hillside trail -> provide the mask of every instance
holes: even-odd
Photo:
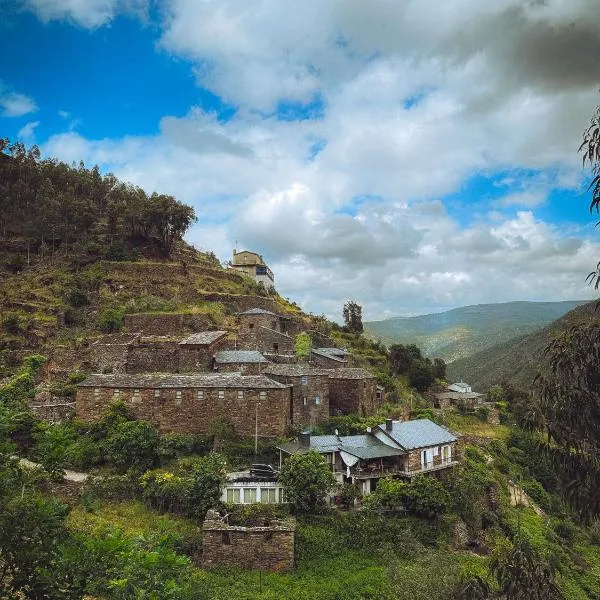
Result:
[[[73,482],[79,483],[84,482],[90,477],[89,473],[78,472],[69,470],[65,470],[63,478],[68,481]],[[25,467],[33,469],[43,469],[42,465],[24,458],[13,457],[18,458],[19,464]]]

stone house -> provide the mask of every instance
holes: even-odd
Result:
[[[327,422],[330,411],[330,404],[329,400],[330,390],[329,370],[312,368],[307,364],[272,364],[263,370],[264,374],[275,380],[292,386],[292,426],[297,427],[313,426]]]
[[[256,375],[261,374],[270,363],[260,352],[253,350],[221,350],[215,354],[213,362],[213,367],[215,371],[222,372],[237,372],[248,375],[252,374]]]
[[[213,364],[213,357],[215,353],[228,347],[228,332],[224,331],[205,331],[196,333],[179,342],[179,372],[185,373],[189,372],[208,371],[212,370]]]
[[[126,373],[131,374],[138,374],[152,372],[171,372],[176,373],[179,369],[179,354],[178,339],[173,339],[166,336],[147,336],[137,338],[136,342],[130,345],[127,356],[126,367]]]
[[[473,392],[471,386],[461,381],[449,385],[446,391],[438,392],[432,394],[433,398],[434,406],[441,409],[449,408],[451,406],[456,406],[464,408],[468,410],[473,410],[482,404],[486,400],[486,395],[481,393]]]
[[[122,400],[137,417],[151,422],[162,433],[184,433],[207,434],[212,423],[218,419],[225,419],[231,422],[237,434],[246,437],[257,435],[263,438],[279,437],[285,433],[291,421],[291,387],[260,375],[227,374],[171,375],[92,375],[78,385],[75,407],[77,416],[84,421],[98,421],[113,400]]]
[[[261,255],[250,251],[243,251],[237,252],[234,248],[232,260],[229,266],[230,268],[247,276],[264,285],[266,289],[270,289],[274,288],[274,276],[271,270],[264,261]]]
[[[95,341],[91,346],[89,350],[89,364],[94,371],[101,373],[126,373],[129,350],[132,345],[136,344],[141,335],[140,333],[119,333],[106,335]]]
[[[454,467],[459,461],[457,444],[459,439],[446,429],[427,419],[399,422],[388,419],[385,423],[368,430],[366,434],[346,436],[329,435],[319,436],[312,436],[308,433],[301,433],[297,441],[285,443],[278,447],[280,451],[280,466],[285,460],[285,455],[304,454],[312,450],[322,455],[331,468],[338,483],[350,482],[359,486],[363,494],[368,494],[375,490],[379,479],[388,476],[406,479],[411,479],[417,475],[434,473]]]
[[[338,368],[329,370],[329,406],[331,415],[343,415],[355,413],[364,415],[376,413],[377,408],[376,377],[364,368]]]
[[[295,327],[291,317],[260,308],[253,308],[239,313],[238,314],[239,329],[240,333],[250,333],[254,328],[259,326],[282,333],[289,334],[296,334]]]
[[[345,350],[337,348],[330,348],[324,347],[322,348],[312,348],[311,350],[310,361],[315,367],[332,369],[349,366],[349,353]]]
[[[264,570],[280,572],[293,570],[294,566],[294,549],[295,519],[291,517],[276,520],[263,518],[261,522],[251,525],[239,525],[213,510],[209,510],[203,524],[203,542],[202,565],[205,568],[231,567],[258,570]]]

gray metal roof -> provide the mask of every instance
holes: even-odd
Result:
[[[409,450],[449,443],[457,441],[457,437],[443,427],[436,424],[428,419],[418,419],[416,420],[401,422],[394,421],[392,424],[392,430],[387,432],[385,423],[377,427],[404,449]]]
[[[393,456],[399,456],[406,453],[404,449],[393,448],[382,443],[378,445],[368,446],[353,446],[344,444],[341,449],[341,450],[359,458],[363,460],[367,460],[377,458],[381,458]]]
[[[290,386],[275,381],[262,375],[242,375],[234,373],[225,373],[221,374],[207,374],[185,375],[162,374],[142,375],[113,374],[107,375],[100,374],[92,375],[82,382],[78,387],[140,388],[180,388],[239,388],[262,389],[280,389],[289,388]]]
[[[186,338],[179,343],[185,345],[209,345],[219,339],[227,335],[227,331],[205,331],[196,333]]]
[[[268,363],[269,361],[259,352],[255,350],[223,350],[225,351],[220,351],[215,354],[215,359],[217,363]]]

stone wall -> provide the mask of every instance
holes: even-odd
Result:
[[[417,449],[409,452],[406,459],[405,457],[405,464],[408,464],[408,468],[410,472],[419,471],[421,470],[421,453],[423,449]],[[458,453],[459,449],[457,443],[455,442],[450,444],[443,444],[451,446],[451,460],[454,461],[459,459]],[[441,447],[440,445],[438,455],[433,457],[433,466],[437,467],[442,464]]]
[[[76,415],[84,421],[97,421],[113,400],[120,399],[129,407],[137,418],[147,420],[156,426],[161,433],[183,433],[206,434],[216,419],[225,419],[231,422],[237,434],[244,437],[254,436],[256,415],[258,415],[258,436],[265,438],[273,438],[284,434],[290,422],[290,411],[291,393],[289,388],[260,390],[247,388],[224,388],[225,398],[219,398],[219,388],[200,388],[168,389],[140,388],[137,395],[134,389],[120,389],[117,397],[114,393],[114,388],[108,387],[97,388],[87,387],[79,387],[76,398]],[[260,391],[266,392],[266,399],[260,399]],[[202,399],[197,398],[200,390],[203,395]],[[177,392],[181,392],[181,397],[177,398]]]
[[[317,368],[333,369],[345,367],[349,366],[349,361],[341,361],[337,360],[315,353],[311,353],[310,361],[313,366]]]
[[[92,344],[89,350],[89,363],[93,372],[102,373],[126,373],[128,355],[130,347],[136,344],[140,334],[118,334],[105,336],[96,342]]]
[[[137,344],[130,347],[128,353],[126,365],[126,373],[131,374],[136,374],[158,372],[179,372],[179,345],[177,341],[165,341],[154,340],[150,341],[141,341]]]
[[[226,336],[207,346],[194,345],[190,344],[182,344],[179,348],[179,372],[183,373],[208,372],[213,370],[213,355],[218,351],[227,349],[231,347],[231,343]]]
[[[150,335],[162,336],[182,334],[188,332],[197,332],[213,328],[215,327],[210,315],[204,314],[179,313],[135,313],[124,315],[124,330],[132,332],[140,332]]]
[[[57,401],[51,402],[37,403],[33,402],[29,404],[29,408],[36,418],[51,423],[62,423],[68,421],[75,414],[75,402]]]
[[[376,382],[374,378],[370,379],[355,379],[333,378],[329,377],[329,402],[331,415],[344,415],[354,413],[365,415],[374,414],[377,408],[376,393]]]
[[[291,518],[284,521],[272,521],[269,525],[253,527],[231,526],[211,517],[214,511],[209,511],[203,525],[203,551],[202,567],[207,568],[232,567],[257,570],[274,571],[280,572],[294,570],[294,549],[295,521]]]
[[[261,363],[256,362],[252,363],[239,362],[231,363],[219,363],[215,362],[215,370],[222,373],[231,372],[238,372],[244,375],[257,375],[262,374],[262,371],[266,366],[265,362]]]
[[[252,329],[238,335],[237,340],[237,348],[241,350],[257,350],[263,353],[290,354],[294,354],[294,338],[274,330],[261,326],[257,326]]]
[[[329,378],[325,374],[312,374],[304,376],[278,375],[269,374],[268,377],[282,383],[292,385],[292,423],[294,427],[303,427],[327,423],[329,416],[330,409],[329,392]],[[316,397],[320,397],[320,404],[316,403]]]
[[[217,293],[199,293],[201,300],[207,302],[220,302],[233,312],[243,312],[255,308],[259,308],[273,312],[277,312],[278,308],[276,301],[272,298],[260,296],[244,295]]]

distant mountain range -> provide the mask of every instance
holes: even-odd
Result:
[[[447,375],[450,380],[466,380],[476,391],[486,391],[490,386],[506,380],[524,389],[528,390],[532,388],[533,381],[543,357],[543,353],[548,343],[562,333],[568,331],[572,326],[587,323],[600,322],[600,308],[596,308],[598,302],[594,301],[577,307],[550,324],[530,334],[518,337],[478,352],[468,357],[460,359],[448,365]]]
[[[549,324],[586,301],[534,302],[519,301],[506,303],[473,305],[450,310],[445,312],[409,317],[395,317],[380,321],[364,322],[365,334],[374,339],[378,339],[387,344],[397,343],[418,345],[427,357],[441,357],[448,363],[464,359],[494,346],[534,332]],[[465,373],[464,379],[469,380]]]

